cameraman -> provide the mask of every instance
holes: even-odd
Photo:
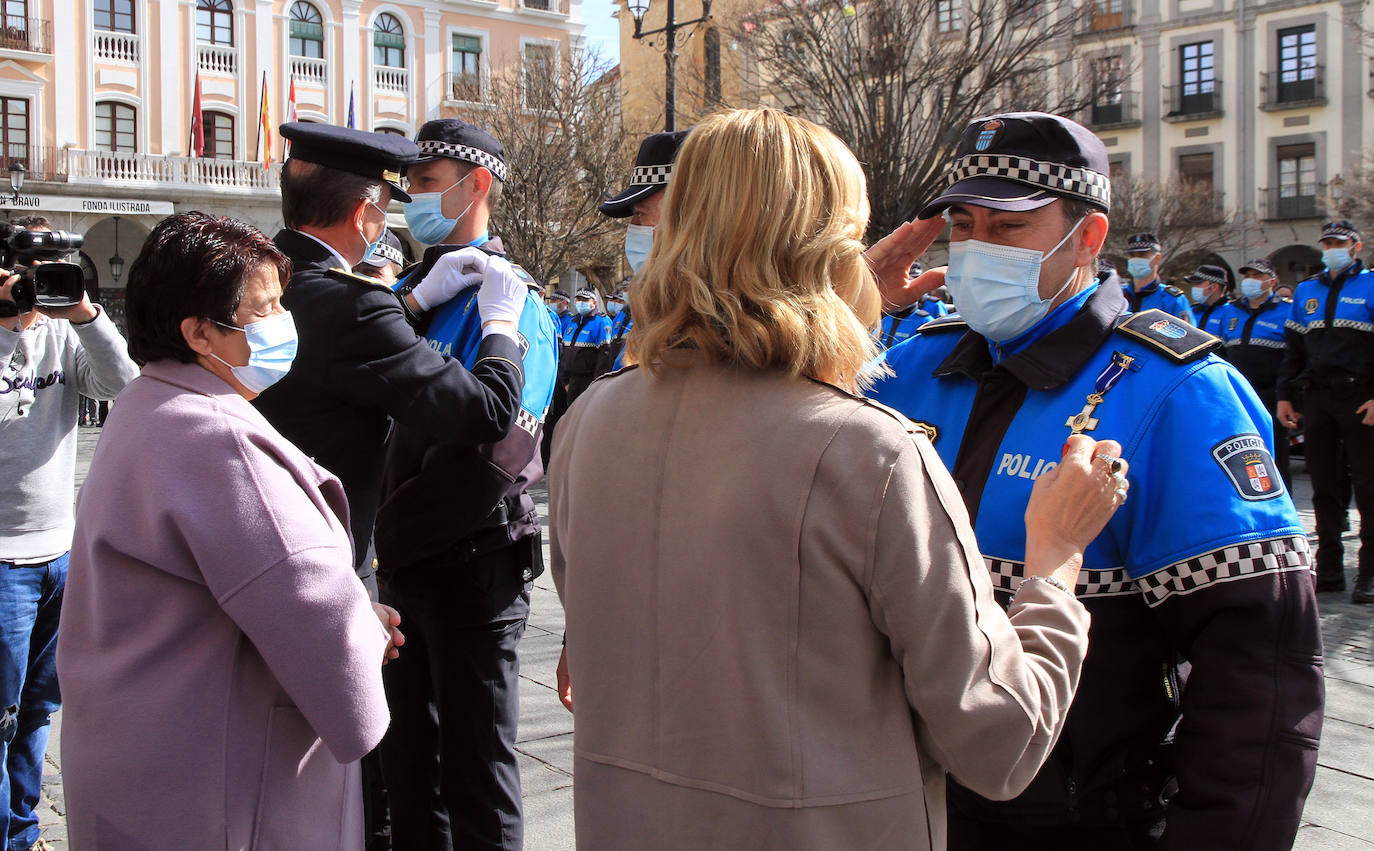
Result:
[[[0,505],[0,699],[0,823],[7,848],[29,848],[39,840],[39,824],[33,809],[38,802],[51,714],[61,705],[55,663],[58,625],[73,529],[73,495],[79,395],[109,401],[139,373],[128,356],[126,343],[108,316],[83,293],[80,303],[63,309],[34,306],[21,314],[11,291],[21,277],[0,269],[0,457],[0,479],[5,485]]]

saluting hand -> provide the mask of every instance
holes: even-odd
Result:
[[[911,267],[929,248],[944,228],[945,220],[937,215],[929,219],[907,222],[873,245],[865,252],[865,256],[878,281],[885,310],[902,309],[919,301],[923,296],[944,284],[944,267],[927,270],[914,280],[909,274]]]

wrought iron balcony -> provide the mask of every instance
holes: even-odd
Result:
[[[1084,122],[1087,126],[1098,129],[1120,128],[1139,125],[1141,121],[1138,95],[1134,92],[1120,92],[1114,97],[1101,97],[1099,103],[1095,103],[1084,110]]]
[[[10,144],[3,146],[6,155],[0,157],[0,173],[7,173],[9,166],[13,163],[24,165],[26,181],[65,181],[67,169],[64,149],[53,147],[43,147],[24,144]]]
[[[1163,120],[1173,122],[1195,120],[1220,116],[1223,112],[1222,101],[1222,83],[1220,80],[1165,86],[1165,112]]]
[[[1291,186],[1269,189],[1260,189],[1261,205],[1261,215],[1264,220],[1289,220],[1315,218],[1323,218],[1327,215],[1326,196],[1327,185],[1322,182],[1303,186]]]
[[[1323,65],[1317,65],[1272,72],[1261,73],[1261,109],[1267,111],[1323,105],[1327,103]]]
[[[1085,4],[1078,16],[1078,34],[1083,35],[1109,32],[1134,25],[1134,4],[1127,2],[1100,2],[1094,0]]]
[[[0,49],[23,51],[46,54],[51,54],[52,35],[51,31],[52,27],[51,22],[43,19],[6,15],[3,19],[3,28],[0,32]]]

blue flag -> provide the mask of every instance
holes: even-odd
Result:
[[[347,127],[351,128],[355,128],[354,91],[353,88],[353,84],[350,84],[350,93],[347,117]]]

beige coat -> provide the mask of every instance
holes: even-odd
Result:
[[[558,426],[550,475],[554,578],[567,613],[567,644],[575,706],[575,812],[578,845],[585,848],[944,848],[944,771],[987,797],[1013,797],[1031,780],[1061,729],[1085,652],[1088,616],[1076,600],[1040,582],[1025,584],[1008,616],[997,606],[958,492],[928,441],[889,410],[813,381],[697,365],[654,379],[637,369],[596,381]]]

